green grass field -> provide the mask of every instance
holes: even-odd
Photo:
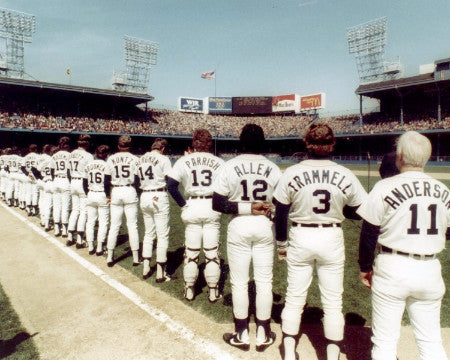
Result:
[[[12,307],[7,296],[3,290],[3,289],[0,285],[0,359],[21,360],[25,359],[30,360],[35,360],[39,359],[39,354],[32,338],[33,335],[28,334],[21,324],[19,318]]]
[[[343,230],[345,235],[346,255],[343,306],[343,310],[349,324],[371,324],[371,311],[370,292],[359,282],[359,270],[357,262],[358,254],[358,245],[361,223],[357,221],[346,220],[343,224]],[[196,289],[197,295],[194,301],[186,304],[220,323],[232,321],[231,290],[229,280],[226,251],[226,228],[227,218],[223,215],[222,222],[220,248],[223,261],[222,266],[222,274],[220,283],[224,296],[218,303],[210,304],[207,299],[207,287],[201,272],[198,280]],[[172,200],[171,204],[170,235],[170,241],[168,257],[169,271],[173,271],[179,278],[175,281],[156,285],[154,275],[146,281],[169,293],[174,297],[183,300],[183,278],[182,274],[183,260],[184,226],[180,219],[180,210]],[[280,316],[284,302],[287,275],[286,262],[282,262],[275,258],[273,288],[274,303],[272,313],[272,318],[276,323],[280,323]],[[132,261],[129,246],[124,234],[119,240],[119,244],[115,255],[119,265],[127,269],[138,277],[141,277],[142,267],[132,267]],[[307,301],[309,313],[313,316],[313,321],[320,319],[321,306],[317,280],[315,277],[310,288]],[[440,255],[442,270],[447,287],[450,283],[449,273],[450,267],[450,257],[447,251],[443,251]],[[450,327],[450,297],[445,295],[442,306],[442,327]],[[254,297],[254,284],[250,282],[250,298]],[[360,181],[367,189],[367,177],[361,176]],[[371,188],[378,179],[372,177],[370,181]],[[201,256],[199,264],[202,271],[203,258]],[[403,323],[408,324],[406,315]],[[444,181],[449,187],[450,181]],[[155,262],[152,258],[152,265],[155,266]],[[251,307],[251,313],[255,310]]]

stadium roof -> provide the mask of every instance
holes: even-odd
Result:
[[[120,101],[136,105],[145,102],[151,101],[155,98],[147,94],[143,94],[124,92],[114,90],[102,89],[87,87],[72,85],[51,83],[29,80],[10,78],[0,77],[0,92],[13,89],[24,91],[28,90],[34,92],[38,89],[42,92],[50,94],[57,92],[61,94],[71,95],[79,97],[95,97],[105,101],[105,100],[120,99]]]
[[[441,90],[446,89],[450,89],[450,79],[446,80],[435,80],[434,73],[429,73],[410,77],[374,83],[361,85],[355,91],[357,95],[360,95],[375,98],[382,98],[388,95],[392,95],[392,92],[407,90],[419,90],[422,92],[436,92],[438,88]]]

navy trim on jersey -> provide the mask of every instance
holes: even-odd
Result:
[[[275,227],[275,237],[277,241],[287,241],[287,236],[288,216],[291,205],[287,205],[280,202],[274,197],[272,201],[275,206],[275,215],[274,219]]]
[[[182,207],[186,205],[186,201],[182,195],[178,188],[179,184],[179,182],[174,179],[170,177],[167,177],[167,188],[169,193],[178,205],[178,206]]]
[[[375,251],[378,240],[378,237],[380,233],[380,227],[372,224],[366,221],[363,221],[360,237],[359,248],[359,257],[358,261],[360,268],[361,272],[371,272],[375,257]]]
[[[360,205],[352,207],[354,206],[351,206],[345,205],[343,209],[343,216],[344,214],[345,218],[355,220],[360,220],[362,219],[361,216],[356,213],[356,212]]]
[[[238,203],[229,201],[227,197],[214,192],[213,195],[212,206],[213,210],[226,214],[238,214]]]
[[[43,177],[39,171],[34,167],[31,167],[31,171],[35,178],[42,181]]]
[[[105,175],[104,182],[104,191],[107,197],[110,197],[111,193],[111,175]]]

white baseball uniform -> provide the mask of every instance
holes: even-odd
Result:
[[[169,177],[175,180],[183,186],[186,199],[186,205],[182,207],[181,218],[185,225],[185,257],[183,273],[186,287],[193,287],[198,277],[198,262],[202,244],[205,258],[204,276],[209,287],[216,289],[218,284],[220,273],[219,243],[220,221],[221,214],[212,209],[213,182],[224,162],[223,160],[210,153],[204,152],[195,152],[183,156],[175,163]]]
[[[13,154],[9,154],[11,155],[7,155],[6,165],[9,170],[7,177],[8,178],[6,192],[6,197],[9,203],[18,206],[19,196],[19,184],[18,175],[19,169],[22,163],[22,159],[19,155]]]
[[[6,182],[7,184],[6,175],[7,175],[5,170],[7,154],[4,155],[0,155],[0,195],[3,200],[7,199],[6,198],[5,193],[6,195]]]
[[[372,321],[373,341],[372,360],[396,360],[397,343],[400,335],[401,319],[406,306],[422,360],[447,360],[442,344],[440,329],[440,307],[445,288],[441,273],[441,265],[435,255],[445,248],[445,233],[450,224],[450,190],[442,183],[419,171],[407,171],[393,177],[379,181],[357,211],[368,223],[379,227],[378,244],[378,252],[373,269],[372,288]],[[369,271],[372,264],[376,240],[367,251],[367,240],[362,232],[360,248],[360,265],[362,271]],[[372,253],[372,261],[366,264],[361,259]]]
[[[55,224],[55,234],[59,234],[59,228],[62,223],[63,226],[63,235],[68,235],[66,234],[69,219],[70,207],[71,206],[70,183],[67,174],[70,165],[69,164],[70,152],[61,149],[52,156],[54,162],[52,166],[54,169],[53,194],[53,216]]]
[[[253,271],[256,288],[256,317],[258,321],[270,321],[273,300],[272,291],[272,281],[274,242],[272,222],[269,218],[263,215],[251,215],[251,202],[271,202],[274,189],[280,178],[281,172],[278,166],[261,155],[251,154],[242,154],[230,160],[225,163],[214,184],[214,193],[227,197],[229,201],[238,203],[238,214],[234,214],[228,225],[227,236],[227,251],[232,292],[233,311],[235,319],[247,319],[249,304],[248,288],[250,263],[253,262]]]
[[[72,208],[69,220],[68,229],[69,232],[73,232],[76,230],[79,234],[84,233],[86,226],[86,195],[83,188],[83,179],[86,175],[85,168],[87,163],[93,161],[93,155],[81,148],[72,151],[70,155],[69,160],[71,183],[71,192]]]
[[[281,204],[290,206],[288,218],[291,223],[287,253],[288,282],[285,306],[282,313],[282,329],[285,334],[295,337],[299,332],[301,317],[306,300],[307,292],[312,280],[314,267],[316,266],[324,313],[324,332],[327,339],[333,341],[342,341],[344,333],[344,318],[342,312],[342,298],[345,254],[344,249],[344,240],[341,223],[344,219],[343,210],[345,206],[356,207],[360,205],[367,195],[364,189],[356,177],[350,170],[327,159],[309,159],[292,166],[285,171],[278,184],[273,196]],[[277,227],[277,240],[286,240],[279,238],[280,234]]]
[[[38,203],[39,193],[37,183],[31,171],[31,167],[36,167],[40,159],[40,155],[34,152],[31,152],[24,157],[23,161],[23,165],[26,171],[28,172],[29,176],[25,176],[23,180],[24,192],[26,205],[29,211],[29,212],[37,207]]]
[[[36,168],[42,175],[42,179],[38,181],[38,185],[41,190],[39,200],[39,206],[41,217],[41,222],[45,227],[47,231],[50,227],[50,221],[52,213],[53,203],[53,185],[52,172],[54,169],[55,164],[51,155],[45,154],[41,154],[40,158]]]
[[[155,150],[140,156],[136,174],[140,180],[140,187],[142,191],[140,199],[140,206],[142,211],[145,229],[145,233],[143,243],[142,255],[144,259],[150,259],[152,255],[153,243],[157,238],[156,257],[158,263],[167,263],[167,251],[169,243],[169,233],[170,229],[169,225],[170,209],[166,183],[166,178],[171,168],[171,164],[169,158]]]
[[[106,240],[108,230],[109,222],[110,209],[104,189],[105,176],[106,172],[106,161],[98,159],[94,159],[85,166],[85,176],[88,181],[88,187],[89,191],[87,197],[87,201],[86,205],[87,211],[86,238],[88,243],[93,244],[95,237],[95,224],[98,218],[97,247],[97,252],[100,253],[103,249],[103,244]]]
[[[138,198],[136,190],[133,185],[139,158],[128,152],[119,152],[110,156],[107,160],[106,175],[110,175],[112,188],[111,193],[110,218],[110,228],[108,236],[107,245],[108,251],[113,251],[117,243],[117,238],[121,224],[123,213],[125,213],[130,245],[132,251],[139,251],[139,238],[137,225],[138,203]]]

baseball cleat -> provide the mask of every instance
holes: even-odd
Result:
[[[164,276],[160,278],[156,278],[155,282],[156,281],[158,283],[166,282],[171,281],[176,279],[178,278],[174,275],[165,274]]]
[[[184,290],[184,296],[187,301],[193,301],[195,296],[194,287],[192,286],[186,286]]]
[[[67,240],[69,241],[66,241],[66,246],[71,246],[75,244],[75,241],[71,240]]]
[[[108,267],[113,267],[114,263],[114,261],[108,261],[107,264]]]
[[[240,350],[247,351],[250,349],[250,344],[242,341],[239,339],[237,333],[225,333],[223,336],[223,340],[230,345],[240,349]]]
[[[85,248],[86,246],[86,244],[84,243],[78,243],[77,241],[76,246],[76,248],[79,249]]]
[[[274,343],[276,338],[276,334],[274,332],[270,332],[269,336],[266,336],[266,339],[261,343],[259,345],[257,341],[256,346],[256,351],[258,352],[262,352],[267,348]]]
[[[94,255],[96,253],[95,249],[93,249],[89,251],[88,254],[90,255]]]
[[[148,272],[144,274],[143,274],[142,278],[145,280],[149,278],[150,278],[151,274],[151,271]]]
[[[104,255],[104,250],[100,250],[102,251],[97,251],[96,254],[96,256],[100,256]]]

